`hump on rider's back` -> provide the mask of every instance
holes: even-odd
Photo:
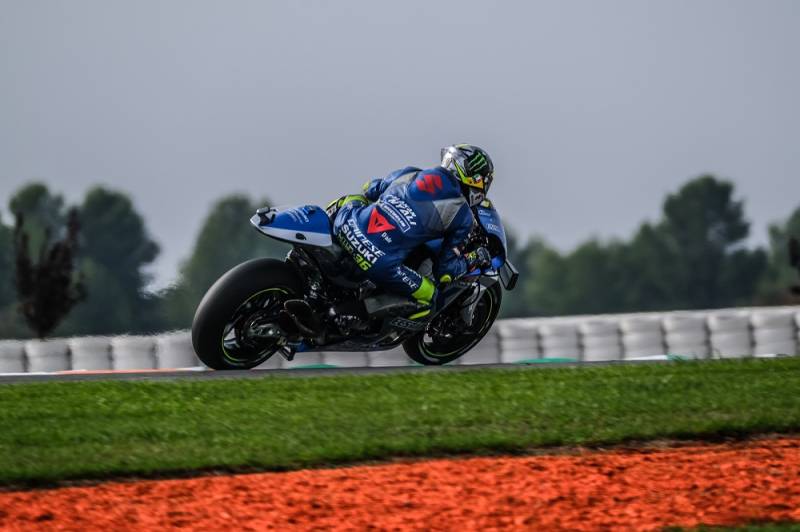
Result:
[[[430,201],[460,197],[462,196],[459,184],[456,178],[445,169],[441,167],[436,167],[419,171],[415,178],[408,186],[408,192],[410,197],[417,201]]]

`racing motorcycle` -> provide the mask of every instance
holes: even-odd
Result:
[[[488,200],[472,209],[476,222],[466,243],[464,254],[482,247],[488,249],[491,260],[462,278],[440,284],[429,315],[423,320],[407,320],[417,305],[409,299],[384,292],[365,277],[362,268],[332,239],[331,220],[325,210],[315,205],[281,208],[263,207],[249,221],[261,234],[293,245],[284,261],[264,258],[247,261],[229,270],[211,286],[197,308],[192,325],[192,342],[196,354],[208,367],[219,370],[248,369],[258,366],[277,353],[291,361],[297,353],[320,351],[375,351],[388,350],[401,345],[410,358],[422,365],[441,365],[455,360],[465,354],[483,338],[497,317],[502,299],[501,285],[508,290],[514,289],[519,274],[508,259],[505,230],[493,205]],[[286,317],[285,302],[299,299],[307,302],[321,328],[313,334],[299,332]],[[404,264],[431,278],[443,240],[438,239],[417,247]],[[362,312],[352,312],[353,305],[359,305]]]

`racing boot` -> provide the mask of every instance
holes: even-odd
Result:
[[[408,316],[408,320],[413,320],[426,321],[431,314],[432,306],[432,302],[435,300],[436,288],[433,282],[426,277],[422,277],[422,282],[417,290],[411,294],[412,297],[417,305],[417,311]]]
[[[299,331],[305,336],[312,338],[320,337],[324,331],[323,326],[319,318],[308,303],[302,299],[291,299],[284,302],[284,309],[288,314]]]
[[[398,316],[413,320],[424,320],[431,313],[432,301],[436,292],[433,282],[423,276],[423,281],[419,288],[410,297],[394,293],[384,293],[368,297],[363,300],[363,307],[366,315],[372,318],[382,318],[386,316]],[[336,309],[343,309],[342,305]]]

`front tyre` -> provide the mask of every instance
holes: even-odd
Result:
[[[435,317],[428,326],[426,331],[411,338],[403,343],[403,347],[407,355],[414,361],[424,365],[442,365],[454,361],[472,349],[486,334],[497,317],[502,299],[502,293],[499,283],[495,283],[484,290],[473,314],[473,321],[470,326],[466,326],[457,315],[445,312]]]
[[[237,369],[250,369],[266,361],[280,348],[280,337],[253,333],[271,329],[276,322],[278,313],[287,299],[302,298],[302,282],[293,268],[284,262],[273,259],[254,259],[234,267],[217,280],[207,292],[197,308],[192,325],[192,341],[195,352],[202,362],[212,369],[222,370]]]

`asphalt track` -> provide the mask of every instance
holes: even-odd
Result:
[[[348,375],[376,375],[408,373],[456,372],[486,370],[543,370],[556,368],[630,364],[662,364],[675,362],[660,360],[629,360],[625,361],[534,363],[526,364],[491,364],[432,366],[370,367],[340,368],[312,368],[220,371],[205,371],[199,368],[176,370],[114,371],[69,371],[53,373],[30,373],[0,374],[0,385],[24,383],[96,381],[160,381],[234,379],[290,378],[325,377]],[[710,359],[703,363],[714,363]]]

